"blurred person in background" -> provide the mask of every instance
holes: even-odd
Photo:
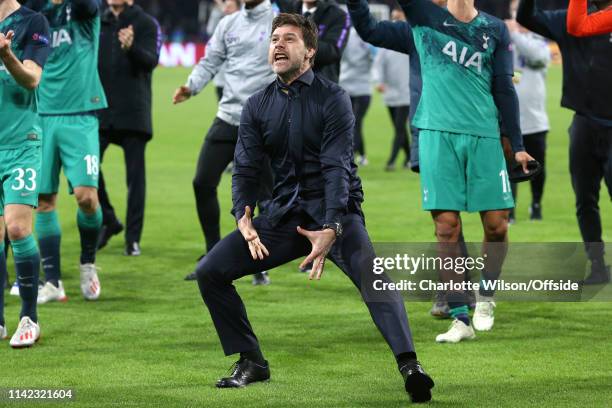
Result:
[[[121,147],[125,156],[127,191],[127,205],[125,243],[125,256],[140,256],[140,243],[144,222],[146,187],[145,154],[146,143],[152,138],[152,89],[151,85],[152,73],[158,63],[161,44],[161,32],[156,20],[144,12],[141,7],[128,0],[107,0],[108,7],[103,14],[101,20],[101,33],[98,65],[101,79],[110,107],[100,112],[100,155],[102,159],[106,150],[111,143]],[[103,213],[103,226],[100,232],[98,249],[104,248],[112,236],[120,233],[123,229],[108,196],[102,171],[100,172],[99,197]]]
[[[515,86],[519,98],[521,125],[525,148],[543,167],[542,172],[530,180],[532,199],[529,210],[530,220],[542,220],[542,214],[541,200],[543,196],[545,180],[545,163],[546,139],[549,128],[549,120],[546,108],[546,100],[547,92],[546,83],[547,69],[551,59],[551,52],[547,41],[542,37],[525,29],[513,20],[506,21],[514,48]],[[512,190],[516,200],[518,184],[512,183]],[[515,209],[510,212],[510,224],[515,222]],[[518,0],[514,0],[513,4],[514,16],[518,5]]]
[[[567,10],[545,11],[537,7],[535,0],[522,0],[518,6],[517,21],[526,28],[558,43],[561,51],[563,64],[563,92],[561,105],[575,112],[569,131],[570,139],[569,152],[570,172],[576,199],[576,213],[580,230],[591,265],[590,275],[582,282],[586,284],[603,284],[610,282],[610,267],[605,264],[605,248],[599,206],[599,198],[602,179],[606,184],[609,196],[612,200],[612,104],[609,99],[612,94],[612,43],[609,35],[581,38],[575,37],[568,33],[567,20]],[[599,2],[595,3],[600,7],[608,6],[611,1]]]
[[[374,66],[376,89],[383,94],[383,100],[388,109],[394,128],[394,136],[392,144],[391,154],[387,162],[385,170],[390,171],[395,170],[395,163],[400,150],[404,150],[405,156],[403,164],[405,168],[410,168],[410,143],[408,137],[408,121],[410,110],[410,55],[392,50],[383,48],[377,54]],[[405,15],[401,9],[395,8],[392,12],[392,21],[405,21]]]
[[[221,19],[225,16],[225,8],[226,2],[222,0],[213,0],[212,7],[209,1],[203,3],[208,5],[205,7],[209,10],[206,23],[206,35],[210,38],[213,34],[217,25]]]
[[[348,40],[351,26],[350,18],[347,13],[342,10],[334,0],[307,0],[303,1],[295,0],[277,0],[276,2],[281,12],[288,13],[297,13],[313,19],[318,28],[318,34],[319,48],[316,55],[314,65],[314,71],[323,75],[328,79],[334,82],[338,83],[340,75],[341,63],[341,59]]]
[[[368,164],[365,149],[365,144],[363,134],[363,120],[368,110],[370,104],[372,91],[371,86],[371,71],[373,64],[373,52],[372,47],[361,39],[353,27],[351,27],[351,31],[347,45],[342,57],[341,64],[339,85],[346,90],[350,97],[353,111],[355,118],[354,143],[354,149],[357,154],[356,161],[361,167]]]

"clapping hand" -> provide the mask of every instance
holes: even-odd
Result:
[[[124,28],[119,31],[118,35],[119,41],[120,41],[122,50],[126,51],[130,49],[132,47],[134,39],[134,32],[133,27],[134,26],[130,25],[126,28]]]

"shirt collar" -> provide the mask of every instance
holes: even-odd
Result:
[[[309,70],[304,73],[299,77],[295,80],[288,86],[281,81],[278,76],[276,80],[277,87],[281,90],[288,90],[295,87],[298,82],[303,85],[310,86],[314,80],[315,75],[311,67]]]

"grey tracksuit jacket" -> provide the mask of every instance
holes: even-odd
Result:
[[[219,105],[217,117],[222,120],[234,126],[239,126],[243,106],[248,98],[274,81],[275,76],[268,63],[267,58],[272,22],[275,16],[270,0],[266,0],[252,9],[243,8],[238,12],[224,17],[217,26],[206,48],[206,54],[194,68],[186,83],[193,95],[198,94],[213,78],[223,65],[224,68],[224,93]]]

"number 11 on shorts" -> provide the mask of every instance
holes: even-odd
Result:
[[[502,181],[502,191],[505,195],[505,193],[509,193],[511,190],[510,182],[509,179],[508,174],[506,169],[504,169],[500,171],[499,176],[501,177]]]
[[[86,155],[84,158],[87,164],[87,175],[92,175],[97,176],[99,173],[99,161],[97,156],[95,155]]]

